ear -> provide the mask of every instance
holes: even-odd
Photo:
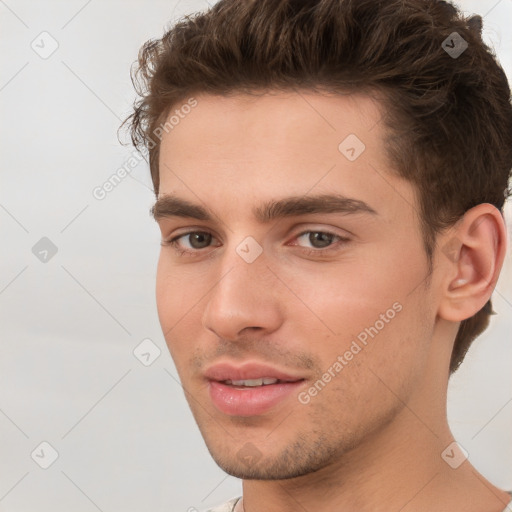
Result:
[[[482,203],[467,211],[463,218],[440,240],[441,244],[440,262],[445,269],[441,292],[442,296],[438,313],[441,318],[455,322],[459,322],[471,317],[479,311],[487,303],[497,282],[504,261],[507,244],[506,228],[501,212],[491,204]]]

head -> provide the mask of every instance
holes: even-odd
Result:
[[[503,209],[512,161],[512,111],[507,78],[480,36],[479,18],[465,19],[450,3],[432,0],[387,0],[255,1],[221,0],[207,12],[185,18],[158,40],[147,42],[139,56],[139,99],[130,118],[132,141],[142,150],[147,148],[157,204],[153,210],[166,241],[162,246],[157,278],[157,303],[161,324],[192,410],[213,457],[227,472],[247,478],[286,478],[318,469],[359,445],[402,414],[405,403],[420,403],[434,375],[446,380],[457,369],[472,341],[486,328],[492,310],[490,297],[504,257]],[[212,367],[219,362],[244,364],[248,361],[271,364],[297,382],[281,404],[257,415],[222,411],[210,400]],[[449,50],[462,49],[457,33],[468,46],[458,57]],[[243,464],[246,451],[254,463]]]

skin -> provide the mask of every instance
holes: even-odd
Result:
[[[224,471],[243,479],[244,512],[329,511],[438,511],[501,512],[510,497],[485,479],[466,461],[453,470],[440,455],[454,440],[447,423],[446,404],[450,354],[460,321],[473,315],[487,302],[497,281],[506,250],[505,229],[500,211],[488,204],[478,205],[453,227],[439,235],[430,280],[418,216],[418,200],[413,185],[393,174],[385,152],[381,104],[366,95],[332,96],[303,91],[260,95],[196,96],[198,105],[161,140],[159,197],[173,195],[209,209],[214,217],[207,221],[171,215],[156,215],[163,241],[194,231],[211,233],[212,239],[182,236],[175,246],[163,243],[157,271],[157,305],[160,322],[194,416],[212,456]],[[266,414],[250,417],[228,416],[212,405],[203,372],[211,363],[260,361],[305,379],[300,391],[307,391],[351,345],[358,333],[371,326],[397,302],[402,308],[306,405],[294,394]],[[310,213],[260,222],[252,211],[266,202],[292,196],[304,197],[335,192],[365,202],[378,213]],[[367,147],[355,161],[349,161],[337,147],[350,134],[355,134]],[[250,235],[264,251],[250,264],[238,255],[236,247]],[[456,240],[454,257],[447,258],[441,249]],[[254,456],[250,466],[241,459],[245,449]],[[318,235],[327,245],[317,245]]]

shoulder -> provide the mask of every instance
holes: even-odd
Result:
[[[240,499],[240,497],[235,497],[224,503],[211,509],[206,510],[205,512],[233,512],[234,508],[236,504]]]

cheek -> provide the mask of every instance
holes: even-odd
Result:
[[[156,280],[156,297],[157,309],[160,322],[166,340],[171,339],[182,323],[186,321],[187,313],[191,308],[191,297],[194,279],[187,279],[186,274],[170,264],[165,254],[161,254],[158,262]]]
[[[370,266],[365,267],[355,264],[316,272],[302,272],[294,278],[293,289],[296,294],[309,309],[309,316],[314,313],[318,321],[322,322],[330,331],[330,335],[348,336],[357,334],[361,331],[372,326],[377,320],[381,325],[380,315],[388,312],[386,320],[394,318],[406,295],[394,281],[388,273]],[[393,310],[393,304],[399,303]]]
[[[208,299],[207,293],[211,286],[210,281],[204,272],[200,273],[193,265],[188,266],[176,266],[165,253],[163,248],[158,261],[156,279],[156,300],[158,316],[164,337],[173,359],[185,357],[189,354],[191,345],[191,335],[195,340],[199,339],[202,324],[200,320],[201,310]]]
[[[400,361],[412,361],[415,357],[415,351],[423,349],[426,331],[428,299],[422,284],[425,270],[421,263],[421,254],[406,254],[402,251],[385,254],[382,250],[377,257],[348,261],[344,265],[298,273],[293,278],[293,289],[310,311],[302,309],[290,315],[308,315],[315,327],[323,328],[325,333],[322,345],[322,359],[327,368],[335,361],[337,356],[347,353],[347,358],[362,363],[369,357],[372,365],[381,366],[385,360],[391,370],[400,365]],[[315,312],[314,319],[310,312]]]
[[[164,333],[172,326],[173,317],[176,313],[175,307],[176,295],[173,291],[172,280],[170,270],[164,262],[164,260],[161,253],[160,255],[157,267],[156,282],[156,300],[159,319]]]
[[[319,367],[320,373],[316,378],[328,383],[324,391],[319,392],[317,397],[311,399],[312,409],[319,416],[338,418],[340,422],[351,428],[358,424],[366,424],[364,418],[375,419],[393,413],[402,401],[406,402],[420,381],[423,370],[428,361],[429,333],[426,322],[422,321],[422,309],[419,304],[425,299],[419,293],[405,301],[402,296],[399,304],[391,301],[388,308],[380,304],[388,305],[387,301],[381,302],[375,297],[371,300],[351,302],[349,297],[343,297],[342,306],[337,312],[332,310],[324,315],[325,321],[336,332],[337,336],[324,336],[314,353],[321,359]],[[384,315],[385,320],[381,319],[380,314]]]
[[[177,266],[166,253],[168,252],[165,247],[161,251],[157,266],[156,285],[156,294],[157,306],[161,322],[167,325],[175,323],[188,311],[200,302],[202,296],[204,295],[203,276],[199,275],[193,265],[189,266]]]

